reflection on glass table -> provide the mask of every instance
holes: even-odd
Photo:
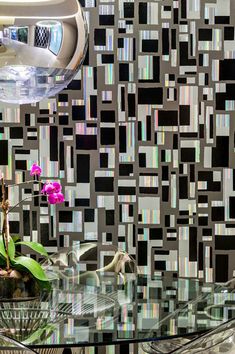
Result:
[[[144,342],[148,343],[146,353],[153,344],[160,343],[172,339],[187,339],[215,328],[233,317],[233,311],[235,303],[235,294],[232,288],[211,284],[203,284],[198,280],[169,277],[156,278],[139,274],[134,259],[126,253],[112,246],[104,246],[97,244],[88,243],[77,245],[70,250],[62,250],[43,265],[52,282],[52,292],[39,301],[24,303],[0,303],[0,327],[10,336],[33,348],[37,351],[41,348],[63,348],[70,347],[74,348],[98,345],[107,345],[125,343]],[[22,327],[22,316],[25,321]]]
[[[1,334],[0,335],[0,350],[1,354],[10,354],[14,353],[21,354],[32,354],[36,353],[36,352],[26,347],[20,343],[16,342],[16,341]]]

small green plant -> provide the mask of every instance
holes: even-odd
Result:
[[[21,246],[27,247],[43,257],[48,258],[48,255],[46,250],[42,244],[35,242],[29,242],[21,241],[20,237],[16,236],[11,236],[9,224],[9,214],[24,201],[35,196],[28,197],[18,203],[18,204],[11,206],[7,196],[7,191],[3,176],[1,180],[2,196],[0,205],[2,212],[2,230],[0,240],[0,277],[21,278],[23,275],[28,274],[34,278],[39,283],[41,287],[48,287],[48,283],[49,281],[41,265],[35,260],[20,253]],[[59,204],[64,202],[64,196],[61,192],[62,188],[59,182],[48,182],[44,184],[40,194],[34,197],[47,196],[48,204]],[[34,179],[23,183],[37,183],[42,184],[40,178],[42,171],[41,167],[35,164],[31,167],[30,174]],[[9,189],[12,186],[8,186]]]

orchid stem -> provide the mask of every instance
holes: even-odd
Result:
[[[34,182],[39,183],[41,183],[41,181],[33,180],[29,180],[27,181],[14,184],[8,186],[8,188],[11,187],[19,186],[25,184],[36,183]]]
[[[45,194],[37,194],[39,195],[30,196],[25,198],[18,203],[8,210],[7,214],[8,214],[14,210],[16,208],[22,203],[27,200],[34,198],[45,196]]]

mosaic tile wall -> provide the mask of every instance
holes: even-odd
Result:
[[[28,180],[30,165],[37,160],[42,166],[44,179],[61,179],[66,195],[66,204],[55,209],[47,207],[44,201],[34,200],[25,202],[22,209],[15,209],[11,216],[12,232],[21,234],[25,240],[41,240],[51,253],[76,241],[97,241],[107,244],[115,244],[136,256],[138,264],[144,273],[174,272],[184,277],[199,277],[209,281],[224,281],[232,277],[235,266],[235,177],[234,166],[235,132],[235,15],[235,0],[82,0],[89,27],[89,51],[83,68],[69,88],[55,98],[44,101],[38,105],[16,108],[0,104],[0,169],[11,183]],[[29,185],[11,188],[10,198],[15,202],[32,192]],[[34,194],[39,192],[34,185]]]

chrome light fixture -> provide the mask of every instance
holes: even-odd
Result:
[[[55,95],[67,86],[74,77],[82,64],[86,53],[87,45],[87,28],[80,4],[77,0],[0,0],[0,101],[10,103],[22,104],[38,102],[45,98]]]

